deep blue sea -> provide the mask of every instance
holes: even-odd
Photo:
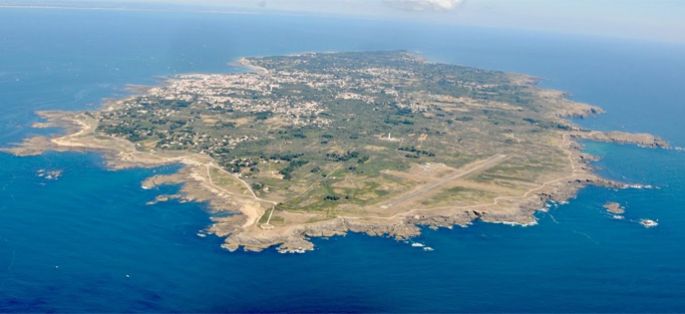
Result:
[[[140,181],[154,173],[174,171],[174,167],[108,171],[97,154],[57,153],[22,158],[0,153],[0,312],[228,312],[304,311],[385,312],[685,312],[685,152],[641,149],[633,146],[585,143],[586,150],[602,158],[595,166],[606,177],[656,186],[650,190],[611,190],[589,186],[570,203],[538,214],[539,225],[529,228],[479,223],[465,229],[426,231],[418,240],[436,249],[428,253],[395,240],[357,235],[314,240],[318,249],[305,255],[281,255],[272,250],[260,253],[228,252],[219,248],[221,238],[195,236],[210,223],[205,204],[164,203],[146,206],[155,196],[179,187],[142,191]],[[685,144],[685,47],[681,45],[478,28],[308,16],[0,9],[0,147],[44,131],[31,130],[35,110],[54,109],[71,110],[96,109],[104,98],[125,96],[127,84],[154,84],[161,77],[177,73],[233,71],[227,64],[239,56],[284,54],[309,51],[406,49],[426,54],[431,60],[533,74],[543,79],[542,85],[567,90],[573,98],[605,107],[606,115],[580,122],[594,128],[653,132],[680,146]],[[619,201],[626,206],[626,220],[613,220],[601,206],[608,201]],[[49,180],[37,176],[38,169],[62,169],[60,180]],[[647,230],[636,222],[642,218],[658,219],[659,227]]]

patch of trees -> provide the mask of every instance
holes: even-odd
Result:
[[[170,120],[168,124],[168,127],[170,131],[173,131],[183,127],[186,125],[186,121],[178,120]]]
[[[324,145],[329,143],[330,141],[333,137],[333,135],[329,134],[323,134],[322,136],[321,134],[321,139],[320,144]]]
[[[257,162],[251,159],[247,158],[241,158],[237,159],[234,159],[230,161],[222,161],[221,163],[222,167],[233,173],[239,173],[243,168],[248,168],[252,171],[258,171],[257,166]]]
[[[295,138],[305,139],[307,137],[304,132],[300,129],[296,130],[295,129],[292,133],[292,136]]]
[[[398,150],[401,151],[410,153],[412,154],[408,154],[404,156],[406,157],[411,158],[418,158],[421,156],[434,157],[435,155],[434,153],[426,150],[419,149],[414,146],[406,146],[402,147],[399,147]]]
[[[274,114],[270,111],[262,111],[264,112],[259,112],[255,113],[255,119],[258,120],[265,120],[272,116]]]
[[[213,149],[209,152],[210,156],[215,157],[225,156],[229,155],[231,151],[230,150],[228,147],[224,146],[220,146]],[[161,141],[158,144],[163,142]]]
[[[303,166],[310,161],[300,158],[304,155],[303,153],[289,152],[280,152],[271,154],[267,157],[262,154],[261,158],[266,159],[283,161],[287,161],[288,165],[284,168],[279,171],[279,172],[286,181],[292,178],[292,173],[297,169]]]
[[[286,180],[290,180],[292,177],[292,172],[293,172],[297,169],[307,164],[309,161],[305,159],[294,159],[289,162],[287,166],[278,172],[284,176],[282,177]]]
[[[412,114],[412,110],[409,108],[398,108],[395,113],[396,115],[405,116],[411,116]]]
[[[356,151],[348,151],[344,153],[330,152],[332,153],[326,153],[326,159],[332,161],[339,162],[343,162],[360,157],[360,153]]]
[[[136,125],[109,125],[107,126],[101,126],[97,129],[107,134],[123,136],[130,141],[135,142],[140,141],[154,134],[154,129],[140,126]]]
[[[282,153],[274,153],[269,156],[268,159],[273,160],[289,161],[288,162],[303,156],[305,154],[301,153],[288,152],[284,152]]]
[[[183,100],[176,99],[170,100],[164,99],[160,99],[157,104],[161,107],[172,109],[181,109],[190,106],[190,102]]]
[[[341,198],[338,196],[333,194],[329,194],[324,197],[324,200],[329,201],[337,201]]]
[[[384,119],[384,123],[392,125],[413,125],[414,123],[415,122],[407,118],[398,119],[390,116],[388,116]]]
[[[306,134],[305,133],[302,129],[290,129],[288,130],[279,130],[278,129],[277,134],[279,134],[280,138],[286,139],[290,139],[295,138],[303,139],[307,138]]]
[[[234,128],[236,127],[235,123],[227,121],[223,121],[216,124],[217,129],[218,128]]]

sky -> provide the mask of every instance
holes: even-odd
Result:
[[[384,19],[404,19],[448,25],[462,25],[591,35],[607,37],[643,39],[654,41],[685,43],[685,0],[0,0],[0,7],[4,4],[14,4],[25,5],[31,3],[50,5],[68,4],[74,6],[122,5],[139,7],[145,3],[159,8],[167,4],[179,5],[188,9],[198,8],[222,11],[237,10],[260,12],[284,11],[289,13],[338,15]]]

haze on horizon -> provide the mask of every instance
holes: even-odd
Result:
[[[558,1],[536,0],[333,0],[0,0],[0,7],[13,6],[52,6],[122,8],[132,9],[169,7],[174,9],[230,11],[237,10],[244,12],[281,12],[322,15],[335,15],[382,19],[399,19],[435,23],[446,26],[459,25],[539,31],[566,34],[575,34],[666,42],[685,44],[685,1],[669,0],[646,1],[642,0],[590,0]]]

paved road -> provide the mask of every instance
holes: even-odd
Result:
[[[486,159],[473,162],[461,168],[456,170],[452,173],[436,180],[425,184],[418,187],[413,190],[401,195],[394,199],[390,200],[381,206],[385,208],[397,206],[397,205],[415,200],[422,197],[443,185],[476,172],[488,169],[504,161],[508,157],[505,155],[495,155]]]

